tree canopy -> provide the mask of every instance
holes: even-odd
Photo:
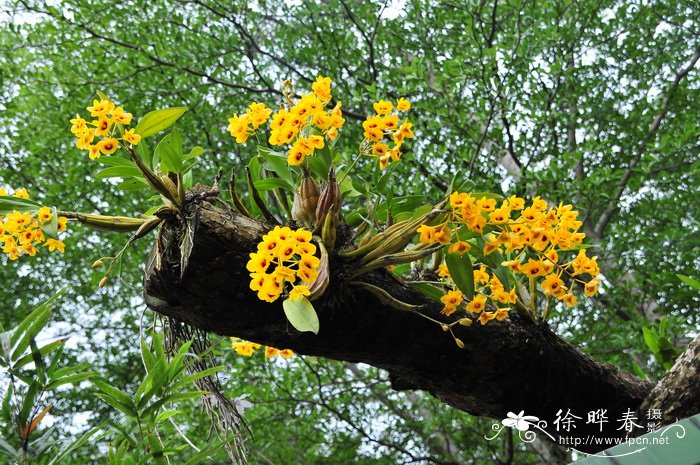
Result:
[[[570,309],[562,305],[546,319],[551,331],[592,358],[634,375],[639,386],[657,382],[697,333],[699,292],[676,275],[698,277],[698,136],[700,33],[697,2],[632,1],[354,2],[347,0],[249,3],[212,1],[102,2],[5,1],[0,38],[0,188],[27,188],[32,198],[65,211],[136,217],[159,205],[152,192],[95,175],[102,167],[76,146],[69,121],[103,93],[139,118],[159,108],[188,107],[175,125],[185,148],[202,147],[192,178],[210,187],[219,171],[237,174],[236,186],[248,208],[253,208],[243,169],[259,156],[254,143],[237,144],[226,130],[227,120],[256,100],[276,111],[286,94],[283,82],[291,79],[296,93],[307,92],[319,76],[329,76],[346,121],[334,147],[340,158],[340,189],[367,217],[372,205],[387,206],[377,223],[389,223],[391,207],[439,203],[453,187],[469,181],[472,191],[531,198],[539,195],[551,205],[572,204],[579,213],[590,256],[597,255],[601,273],[600,293]],[[229,348],[229,341],[212,336],[223,394],[233,401],[252,433],[250,463],[565,463],[571,456],[540,441],[530,445],[511,437],[486,442],[493,421],[450,408],[428,393],[413,390],[386,371],[337,354],[333,362],[306,346],[311,355],[265,362],[261,354],[243,358]],[[0,256],[3,331],[16,327],[41,302],[65,287],[44,337],[69,336],[61,364],[89,363],[106,383],[133,394],[146,376],[148,352],[158,355],[162,319],[143,302],[143,278],[155,233],[131,244],[105,287],[98,287],[106,269],[89,267],[97,258],[117,255],[127,240],[123,234],[90,230],[70,221],[64,252],[12,260]],[[362,157],[351,167],[351,185],[342,186],[375,101],[408,98],[415,137],[404,145],[402,159],[382,171],[375,158]],[[38,428],[45,436],[74,437],[108,420],[125,430],[136,427],[132,419],[92,394],[100,390],[89,380],[51,395],[53,432]],[[193,398],[176,404],[181,413],[162,425],[187,460],[197,452],[186,443],[210,444],[210,423]],[[72,454],[71,463],[93,463],[120,434],[115,426],[101,441],[93,440]],[[15,424],[8,418],[0,437],[16,437]],[[413,343],[430,358],[432,339]],[[255,335],[243,322],[234,336]],[[344,210],[343,223],[362,223]],[[223,449],[212,453],[220,463],[228,456]],[[534,365],[536,354],[524,352]]]

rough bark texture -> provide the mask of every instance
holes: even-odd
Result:
[[[644,401],[639,410],[639,418],[647,419],[649,410],[658,410],[661,414],[661,420],[654,420],[658,426],[671,424],[700,412],[700,334],[690,343],[684,353],[679,356],[672,368],[653,389],[649,395]]]
[[[451,406],[473,414],[502,420],[508,412],[524,412],[547,421],[547,431],[554,436],[621,436],[614,421],[629,409],[636,411],[652,389],[651,385],[613,367],[599,363],[559,338],[545,325],[525,321],[514,315],[509,321],[466,327],[455,326],[457,335],[467,345],[464,350],[458,348],[451,337],[436,325],[412,313],[400,311],[383,304],[372,294],[347,284],[348,267],[338,260],[331,259],[331,283],[325,295],[314,303],[320,318],[320,334],[298,333],[286,321],[280,302],[270,304],[260,301],[248,287],[249,278],[244,264],[268,226],[200,200],[188,203],[185,214],[195,227],[192,253],[186,270],[181,280],[179,248],[182,226],[175,221],[166,223],[160,236],[160,261],[152,255],[146,270],[145,289],[147,303],[153,310],[198,328],[223,335],[234,336],[280,348],[290,348],[299,353],[373,365],[389,371],[395,388],[426,390]],[[438,319],[441,306],[413,290],[385,271],[375,271],[362,276],[363,280],[380,287],[402,301],[425,305],[425,313]],[[585,425],[586,412],[607,407],[611,426],[600,434],[597,425]],[[553,422],[560,409],[583,417],[571,432],[559,432]]]

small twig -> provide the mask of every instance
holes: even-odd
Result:
[[[234,210],[243,215],[250,218],[251,214],[250,213],[241,200],[237,193],[235,185],[236,178],[235,171],[232,170],[231,176],[228,183],[229,192],[231,196],[231,204]]]

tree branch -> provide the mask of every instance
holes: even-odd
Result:
[[[666,115],[669,109],[669,105],[682,79],[693,69],[700,58],[700,46],[696,48],[695,53],[689,65],[678,72],[675,76],[662,103],[660,110],[654,118],[644,138],[641,139],[637,145],[635,152],[628,166],[618,184],[614,195],[608,204],[607,208],[601,215],[593,230],[594,238],[600,238],[603,232],[618,210],[618,204],[635,169],[641,158],[648,143],[656,133],[662,121]]]
[[[331,282],[324,296],[314,302],[321,324],[320,334],[300,333],[289,326],[279,303],[269,304],[259,301],[250,289],[245,262],[267,228],[262,223],[216,207],[196,195],[185,205],[187,217],[197,217],[194,245],[185,277],[180,279],[179,241],[181,225],[171,222],[163,227],[160,241],[162,253],[159,261],[153,253],[146,268],[145,301],[154,310],[198,328],[228,336],[235,336],[276,347],[288,347],[299,353],[352,362],[362,362],[387,370],[395,388],[426,390],[451,406],[476,415],[503,418],[507,413],[523,411],[551,422],[559,409],[570,408],[579,415],[604,406],[613,417],[629,409],[636,409],[651,389],[651,385],[617,369],[597,362],[560,339],[546,326],[521,320],[515,315],[507,322],[456,328],[457,336],[464,341],[467,349],[461,350],[438,326],[410,312],[399,311],[379,301],[373,293],[347,285],[353,266],[331,257]],[[399,300],[422,306],[426,314],[440,319],[441,305],[426,298],[384,270],[376,270],[361,276],[365,281],[383,289]],[[581,436],[598,431],[581,424],[574,433]],[[612,426],[604,435],[617,436],[622,434]],[[560,433],[552,428],[548,431],[557,437]]]
[[[648,410],[658,410],[661,416],[656,426],[667,425],[680,420],[700,411],[700,391],[697,384],[700,377],[700,334],[690,343],[684,353],[679,356],[671,369],[654,388],[639,409],[639,418],[649,420]]]

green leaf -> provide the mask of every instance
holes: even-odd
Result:
[[[694,279],[684,275],[676,274],[677,277],[684,283],[697,290],[700,290],[700,281],[698,281]]]
[[[7,443],[4,439],[0,438],[0,452],[9,457],[19,459],[19,451],[15,449]]]
[[[465,175],[465,170],[459,170],[454,176],[451,180],[447,190],[447,194],[454,192],[469,192],[475,188],[476,184]]]
[[[393,274],[397,276],[404,276],[411,271],[411,263],[403,263],[395,265],[390,271]]]
[[[148,183],[144,178],[140,177],[135,177],[126,179],[120,183],[117,187],[122,190],[127,191],[132,191],[144,189],[150,187]]]
[[[33,381],[29,386],[25,394],[19,414],[18,420],[21,427],[26,426],[29,422],[29,418],[30,412],[34,409],[37,396],[39,388],[39,384],[36,380],[32,380]]]
[[[370,190],[366,181],[363,181],[355,177],[351,179],[353,184],[354,189],[364,195],[368,195],[370,191]]]
[[[430,204],[425,204],[412,211],[405,211],[394,215],[394,221],[397,222],[405,220],[416,219],[428,213],[433,210],[434,206]]]
[[[158,144],[155,151],[156,154],[160,160],[160,168],[163,173],[173,172],[178,173],[183,171],[183,152],[180,133],[176,128],[170,134],[164,137]]]
[[[353,228],[355,228],[363,222],[365,222],[372,227],[372,222],[363,217],[362,213],[367,213],[363,210],[361,211],[359,210],[348,212],[344,217],[345,222]]]
[[[83,363],[85,364],[81,364],[64,367],[56,370],[52,373],[53,378],[57,379],[71,374],[91,367],[91,365],[87,363]]]
[[[149,217],[153,216],[153,214],[165,205],[161,203],[154,206],[145,211],[142,215],[145,217]]]
[[[659,353],[659,347],[657,341],[657,337],[655,333],[650,328],[642,328],[643,334],[644,339],[646,344],[652,353]]]
[[[34,361],[37,379],[42,380],[42,383],[45,378],[46,365],[41,354],[34,338],[29,340],[30,344],[30,348],[33,361]]]
[[[642,379],[648,379],[647,375],[641,367],[633,360],[631,361],[632,365],[632,368],[636,376],[637,376]]]
[[[165,411],[160,413],[155,419],[155,423],[157,424],[174,416],[183,412],[180,410],[171,410],[169,411]]]
[[[666,363],[670,362],[675,359],[677,352],[675,347],[668,337],[658,337],[657,342],[659,348],[659,352],[664,362]]]
[[[112,166],[103,170],[98,172],[95,176],[99,179],[111,178],[116,177],[126,178],[137,177],[141,177],[142,175],[141,171],[135,166],[128,166],[124,165],[122,166]]]
[[[188,109],[185,107],[176,107],[172,108],[157,110],[149,112],[140,120],[135,129],[135,133],[140,134],[144,138],[149,137],[167,128],[176,122],[184,113]]]
[[[30,343],[36,336],[47,324],[51,316],[51,306],[41,306],[36,309],[40,312],[34,312],[30,315],[32,319],[21,337],[18,341],[12,353],[11,360],[16,361],[20,359],[24,354],[25,350],[29,347]]]
[[[312,156],[307,158],[310,169],[312,173],[316,178],[321,179],[326,179],[328,174],[329,167],[329,163],[322,157],[316,157]]]
[[[355,189],[353,182],[350,176],[346,176],[344,171],[339,170],[337,174],[337,179],[341,181],[339,185],[340,191],[343,198],[349,198],[362,196],[363,194]]]
[[[142,381],[134,397],[137,401],[136,405],[138,409],[143,409],[147,404],[156,394],[163,385],[166,379],[165,368],[165,363],[163,360],[159,360],[153,368]]]
[[[665,316],[663,317],[662,317],[659,323],[659,327],[658,332],[659,336],[665,336],[666,330],[668,326],[669,321]]]
[[[78,373],[71,375],[66,376],[53,380],[46,388],[47,391],[54,389],[65,384],[76,384],[88,379],[97,375],[98,373],[94,371],[90,371],[88,372]]]
[[[494,199],[500,202],[505,198],[501,195],[489,192],[474,192],[469,194],[472,197],[478,200],[482,198],[482,197],[488,199]]]
[[[0,196],[0,215],[5,215],[14,211],[23,212],[31,212],[36,211],[43,206],[39,203],[28,199],[24,199],[16,197],[4,196]]]
[[[209,391],[191,391],[175,394],[168,394],[159,399],[151,404],[143,410],[142,416],[145,417],[148,415],[154,414],[164,405],[170,402],[175,403],[181,401],[192,399],[210,393]]]
[[[215,440],[208,444],[202,449],[194,455],[186,462],[182,465],[198,465],[207,462],[211,455],[215,454],[217,450],[221,449],[224,446],[225,442],[219,439],[215,439]]]
[[[144,364],[147,371],[151,371],[152,367],[155,365],[156,361],[155,357],[151,351],[145,338],[141,338],[140,343],[141,349],[141,353]]]
[[[248,166],[251,173],[251,177],[255,183],[256,182],[261,179],[260,174],[261,168],[260,161],[262,157],[255,156],[251,158]]]
[[[195,146],[185,158],[185,161],[196,158],[204,152],[203,148],[199,146]]]
[[[40,457],[44,456],[48,449],[55,446],[56,442],[53,437],[54,434],[57,429],[57,426],[51,426],[42,431],[41,436],[35,439],[30,442],[30,447],[32,452],[35,456]],[[35,431],[35,429],[31,431]]]
[[[440,298],[444,295],[444,291],[439,287],[432,284],[428,282],[420,281],[415,281],[413,282],[408,282],[409,286],[415,289],[420,292],[427,297],[438,302],[441,302]]]
[[[10,342],[10,346],[14,346],[17,342],[28,329],[43,312],[50,310],[53,305],[58,301],[65,292],[67,288],[64,288],[46,300],[34,309],[14,330]]]
[[[54,207],[50,207],[51,213],[52,213],[52,217],[50,221],[41,226],[43,232],[47,237],[54,238],[58,238],[58,210]]]
[[[7,386],[7,390],[4,396],[0,410],[0,414],[4,420],[5,424],[9,424],[12,420],[12,416],[14,415],[14,409],[10,407],[10,402],[13,400],[15,392],[14,384],[8,382]]]
[[[575,251],[578,250],[587,249],[597,247],[596,245],[592,244],[585,244],[581,243],[583,244],[579,244],[572,248],[567,250]]]
[[[164,346],[163,335],[157,332],[153,332],[152,335],[153,344],[152,346],[157,359],[162,360],[164,364],[167,362],[167,358],[165,352]]]
[[[52,357],[52,359],[49,365],[48,370],[51,377],[55,378],[60,376],[56,373],[61,372],[65,369],[59,369],[57,368],[62,357],[65,346],[66,345],[62,344],[58,346],[58,347]],[[80,364],[76,365],[70,365],[69,368],[74,368],[74,371],[78,371],[89,367],[89,365],[83,366],[86,364]]]
[[[471,260],[468,253],[460,254],[462,255],[446,253],[445,261],[453,281],[466,297],[469,300],[473,299],[474,295],[474,291],[473,268]]]
[[[271,171],[275,172],[280,178],[288,182],[290,186],[294,186],[294,182],[293,177],[288,165],[286,156],[282,154],[263,147],[258,147],[258,152],[270,166]]]
[[[296,300],[286,299],[283,303],[283,309],[288,320],[294,328],[301,332],[305,332],[309,331],[317,334],[319,330],[319,319],[313,306],[305,296],[302,296]]]
[[[50,461],[48,465],[56,465],[62,463],[64,463],[63,460],[75,451],[83,447],[91,438],[102,430],[103,424],[86,432],[65,447]],[[93,444],[98,442],[98,440],[106,434],[106,432],[104,432],[91,441]]]
[[[39,349],[40,356],[45,356],[64,344],[66,339],[60,339],[50,343],[43,346]],[[14,363],[13,368],[17,369],[22,367],[27,364],[33,362],[32,354],[27,354],[19,359]]]
[[[169,379],[174,379],[185,369],[185,365],[183,362],[185,358],[188,354],[193,340],[191,340],[181,345],[176,354],[172,359],[169,364],[166,374]]]
[[[387,212],[390,204],[392,215],[395,217],[401,213],[406,212],[411,212],[411,214],[425,203],[425,195],[409,195],[407,196],[401,196],[393,198],[392,202],[384,202],[379,205],[375,214],[375,218],[382,221],[385,221],[387,217]],[[390,194],[391,190],[387,193]]]
[[[140,441],[133,435],[134,431],[130,429],[126,423],[116,423],[108,419],[105,423],[119,432],[123,436],[118,441],[120,444],[117,453],[117,457],[119,460],[115,460],[115,465],[123,465],[125,464],[124,460],[119,459],[124,455],[125,448],[130,446],[134,447],[138,445]]]
[[[133,161],[129,159],[116,156],[104,156],[106,157],[101,157],[94,160],[98,163],[110,166],[129,166],[136,167],[136,165]]]
[[[399,164],[392,164],[387,169],[382,172],[382,174],[376,183],[374,190],[382,194],[386,194],[386,186],[389,180],[396,176],[392,173],[398,168]]]
[[[137,153],[146,166],[152,169],[155,169],[155,165],[153,161],[153,155],[146,140],[142,139],[135,149]],[[112,158],[111,156],[106,158]],[[104,156],[100,158],[105,158]]]
[[[172,386],[175,388],[181,386],[187,386],[195,381],[205,377],[213,375],[222,370],[226,368],[225,366],[214,366],[206,369],[189,375],[184,377]]]
[[[190,189],[193,185],[194,184],[193,175],[191,170],[191,166],[185,168],[185,174],[182,175],[183,184],[186,189]]]
[[[106,394],[102,393],[95,393],[94,395],[99,398],[106,402],[107,404],[131,417],[136,418],[138,416],[134,408],[130,404],[126,404]]]
[[[114,387],[107,383],[103,381],[98,379],[99,380],[93,380],[92,382],[95,386],[99,390],[106,395],[122,403],[131,408],[133,408],[133,403],[131,397],[127,394]]]
[[[293,192],[295,191],[294,187],[284,180],[279,178],[267,178],[258,181],[254,183],[255,186],[260,192],[270,190],[277,188],[281,188],[289,190]]]

